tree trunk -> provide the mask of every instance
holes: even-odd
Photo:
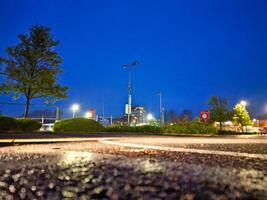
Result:
[[[222,130],[222,122],[219,122],[220,129],[220,133]]]
[[[24,114],[24,118],[27,118],[29,114],[29,110],[30,100],[30,91],[31,93],[30,89],[29,87],[28,92],[26,96],[26,101]]]

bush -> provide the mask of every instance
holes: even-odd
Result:
[[[134,127],[123,125],[121,126],[110,126],[105,129],[109,132],[136,132],[136,128]]]
[[[217,129],[210,124],[205,124],[201,122],[195,121],[194,122],[186,123],[181,123],[168,126],[164,127],[164,131],[168,133],[176,133],[193,134],[215,134],[217,133]]]
[[[240,135],[249,134],[247,135],[252,134],[260,134],[256,132],[239,132],[227,130],[221,130],[223,131],[218,131],[218,135]]]
[[[23,131],[35,131],[39,130],[42,126],[43,125],[39,122],[35,120],[28,118],[20,118],[22,119],[17,119],[17,120],[19,124],[19,125]]]
[[[146,125],[142,126],[137,126],[136,128],[136,132],[149,133],[160,133],[162,129],[158,126]]]
[[[10,117],[4,116],[0,116],[0,130],[3,131],[20,131],[21,129],[21,128],[18,121],[15,119]]]
[[[148,125],[140,126],[128,126],[124,125],[122,126],[113,126],[107,127],[106,131],[107,130],[109,132],[122,132],[120,133],[124,132],[137,133],[159,133],[161,132],[161,128],[157,126]]]
[[[71,119],[67,119],[59,121],[55,123],[53,128],[54,132],[74,132],[83,133],[96,132],[100,132],[105,131],[105,128],[99,123],[94,120],[90,119],[82,118],[75,118]]]

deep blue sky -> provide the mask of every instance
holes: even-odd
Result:
[[[69,86],[69,98],[58,103],[65,109],[64,114],[69,114],[69,105],[74,102],[79,102],[84,112],[88,107],[95,107],[99,113],[104,102],[106,115],[122,115],[127,98],[127,74],[120,66],[137,59],[142,63],[134,69],[133,78],[133,103],[147,106],[148,110],[154,113],[158,112],[158,101],[157,92],[162,90],[165,109],[173,108],[179,111],[185,108],[192,109],[196,115],[202,109],[208,108],[206,103],[211,95],[215,94],[227,98],[231,101],[231,105],[242,99],[247,99],[250,103],[249,108],[253,113],[262,114],[267,100],[267,0],[210,0],[184,1],[172,0],[79,0],[38,0],[0,0],[0,55],[4,56],[6,47],[17,43],[16,34],[25,32],[33,25],[39,24],[51,27],[53,36],[61,41],[58,50],[64,60],[62,67],[65,73],[60,76],[60,82]],[[0,96],[1,102],[11,100],[5,97]],[[3,111],[8,112],[6,107],[0,106]]]

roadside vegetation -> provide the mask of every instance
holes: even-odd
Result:
[[[225,131],[221,131],[212,123],[205,123],[201,122],[198,118],[192,121],[183,121],[176,123],[168,125],[162,127],[150,125],[138,126],[129,126],[125,125],[119,126],[113,126],[105,127],[100,124],[94,120],[83,118],[73,118],[61,120],[55,123],[53,129],[54,133],[102,133],[106,132],[113,133],[134,133],[157,134],[168,135],[191,134],[196,134],[219,135],[223,135],[242,134],[242,132]],[[0,116],[0,131],[5,132],[35,132],[40,130],[42,124],[37,121],[27,118],[21,118],[17,119],[9,117],[4,116]]]
[[[50,28],[43,26],[37,26],[30,27],[29,33],[18,35],[19,43],[14,46],[8,47],[6,51],[7,55],[6,57],[0,57],[0,65],[1,67],[0,74],[2,81],[0,85],[0,92],[11,96],[14,101],[22,97],[25,99],[25,106],[24,117],[27,118],[29,114],[29,108],[33,99],[45,99],[45,103],[53,103],[60,99],[67,97],[67,87],[59,84],[58,77],[63,71],[60,67],[62,60],[61,56],[57,53],[56,48],[59,44],[59,41],[54,39],[51,34]]]
[[[101,132],[105,132],[105,128],[99,123],[94,120],[90,119],[82,118],[73,118],[71,119],[67,119],[61,120],[55,123],[54,126],[54,132],[64,133],[68,132],[77,133],[90,133]]]
[[[19,124],[20,127],[22,131],[26,132],[27,131],[36,131],[40,129],[42,125],[41,123],[35,120],[34,120],[27,118],[19,118],[21,119],[16,119],[16,120]]]
[[[134,133],[161,133],[162,131],[162,129],[160,127],[151,125],[137,126],[128,126],[125,125],[121,126],[111,126],[106,128],[106,131],[109,132],[114,132],[121,133],[125,132]]]
[[[40,123],[37,121],[27,118],[25,118],[17,119],[5,116],[0,116],[0,131],[4,131],[19,132],[27,132],[38,131],[41,127],[41,123]]]
[[[210,134],[212,135],[217,133],[218,132],[215,126],[211,124],[206,124],[201,122],[197,120],[196,120],[192,122],[187,122],[179,123],[163,127],[162,130],[163,133],[168,134],[168,133],[171,134]]]

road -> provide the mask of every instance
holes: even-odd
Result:
[[[0,199],[105,199],[177,199],[186,200],[201,199],[205,200],[210,199],[224,200],[229,199],[267,199],[267,137],[253,137],[244,136],[236,137],[179,137],[157,136],[128,136],[112,137],[104,137],[76,138],[72,143],[70,139],[59,138],[60,143],[55,143],[55,139],[44,138],[44,144],[21,144],[16,139],[13,146],[4,146],[0,148]],[[20,142],[28,142],[25,138]]]

